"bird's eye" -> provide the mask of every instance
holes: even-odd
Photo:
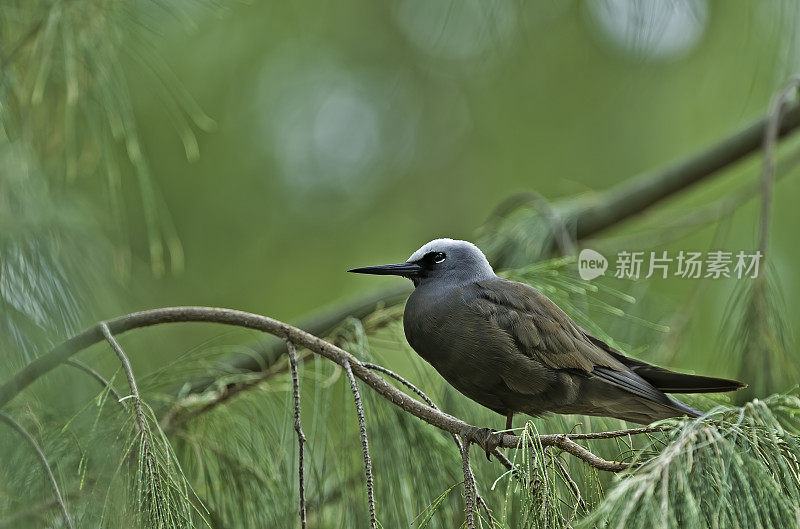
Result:
[[[428,252],[422,257],[421,261],[428,267],[444,262],[446,258],[446,254],[442,252]]]

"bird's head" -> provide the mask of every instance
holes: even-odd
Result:
[[[386,275],[398,275],[412,280],[416,286],[427,283],[458,284],[463,284],[490,278],[495,276],[494,272],[487,259],[478,247],[467,241],[444,238],[434,240],[424,245],[410,256],[407,261],[403,263],[365,267],[352,269],[348,272],[356,273]]]

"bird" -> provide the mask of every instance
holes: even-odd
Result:
[[[506,430],[512,430],[514,415],[518,413],[538,417],[552,413],[612,417],[643,425],[679,416],[702,417],[703,413],[666,393],[701,393],[734,391],[747,385],[739,381],[676,372],[629,357],[582,328],[548,297],[531,285],[498,277],[483,252],[469,241],[440,238],[426,243],[402,263],[354,268],[351,273],[401,276],[411,280],[415,287],[408,299],[403,314],[404,333],[409,345],[451,385],[468,398],[506,418]],[[482,444],[489,443],[484,435]]]

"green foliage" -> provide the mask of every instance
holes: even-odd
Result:
[[[528,421],[520,431],[526,443],[511,455],[515,467],[511,472],[478,456],[473,458],[478,487],[499,527],[558,528],[580,525],[617,527],[732,526],[740,519],[746,527],[789,527],[795,521],[794,507],[800,503],[798,424],[800,398],[783,396],[716,411],[725,422],[713,423],[690,420],[665,421],[665,432],[649,437],[587,441],[585,446],[602,457],[644,463],[619,478],[600,473],[570,455],[537,445],[536,433],[617,429],[623,422],[596,418],[545,417]],[[290,526],[296,523],[297,495],[296,441],[291,425],[291,386],[287,372],[278,370],[254,386],[206,410],[221,389],[212,385],[206,396],[186,400],[182,412],[197,412],[164,435],[149,408],[144,407],[144,431],[129,398],[122,401],[126,408],[111,402],[106,387],[61,428],[52,429],[59,421],[42,409],[31,413],[49,428],[37,431],[48,453],[60,453],[57,474],[64,483],[69,503],[84,525],[94,520],[120,527],[200,527],[206,524],[223,527]],[[430,528],[459,526],[463,519],[462,476],[458,451],[450,437],[405,413],[367,389],[362,389],[374,469],[378,518],[385,528],[412,522]],[[368,520],[358,429],[349,386],[339,367],[326,361],[307,359],[301,363],[302,419],[308,442],[305,470],[310,524],[319,527],[363,526]],[[329,338],[365,360],[394,366],[421,388],[434,388],[430,395],[444,410],[480,425],[499,423],[500,418],[474,405],[447,385],[436,385],[437,375],[403,343],[399,307],[387,307],[362,320],[347,320]],[[524,270],[527,279],[554,288],[553,297],[576,295],[567,280],[552,281],[564,260]],[[194,373],[208,375],[228,351],[212,343],[208,351],[192,354]],[[13,487],[23,487],[31,473],[8,474]],[[226,384],[252,381],[252,375],[226,373]],[[171,379],[162,371],[159,384],[144,385],[154,392]],[[64,431],[80,442],[79,452],[65,438]],[[165,371],[184,372],[180,361]],[[172,406],[169,400],[153,392],[156,401]],[[482,524],[488,527],[486,514],[479,513]]]
[[[516,497],[514,502],[516,522],[509,527],[530,528],[569,528],[579,512],[580,504],[568,495],[574,492],[564,490],[560,468],[552,451],[541,446],[537,439],[536,425],[528,421],[520,433],[523,444],[522,448],[513,454],[514,470],[508,472],[505,478],[509,481],[506,491],[504,519],[508,520],[508,504],[510,499]]]
[[[199,149],[195,132],[215,125],[181,86],[153,41],[165,18],[190,27],[198,2],[86,0],[9,0],[0,5],[0,363],[3,379],[85,324],[142,300],[130,293],[97,294],[136,265],[127,228],[131,209],[141,216],[150,269],[158,273],[183,267],[183,250],[155,176],[172,170],[151,164],[143,131],[160,128],[166,116],[178,133],[186,159],[197,160]],[[61,368],[30,388],[7,411],[30,431],[49,459],[77,527],[159,528],[178,527],[292,527],[297,525],[297,447],[292,427],[291,386],[283,363],[266,375],[232,371],[223,360],[244,348],[239,336],[225,335],[188,352],[176,362],[162,361],[168,342],[145,341],[139,350],[157,370],[141,384],[147,403],[140,421],[128,396],[119,404],[84,373]],[[620,477],[598,472],[572,456],[536,444],[536,433],[585,432],[624,428],[622,421],[584,417],[543,417],[517,428],[527,443],[509,455],[516,466],[510,473],[472,447],[477,486],[500,528],[624,527],[795,527],[800,507],[798,477],[800,400],[786,394],[718,410],[725,422],[667,421],[664,434],[581,442],[603,458],[644,463]],[[666,327],[651,322],[634,288],[616,289],[611,282],[577,280],[569,258],[546,261],[554,249],[569,250],[575,229],[572,213],[581,196],[552,205],[530,192],[506,201],[481,230],[479,244],[510,278],[527,281],[551,297],[587,330],[631,353],[626,344],[658,343]],[[463,474],[453,439],[362,388],[374,470],[378,519],[384,527],[458,528],[464,521]],[[368,518],[358,427],[348,382],[336,365],[308,358],[301,367],[303,424],[308,440],[305,469],[310,528],[366,527]],[[444,191],[422,180],[402,184],[415,192],[397,203],[426,205],[417,192],[424,183],[432,201],[457,200],[448,186],[483,148],[470,148],[453,124],[476,120],[476,131],[488,125],[475,108],[503,120],[504,109],[478,99],[495,77],[507,85],[508,77],[490,64],[479,88],[452,85],[452,72],[430,81],[423,72],[453,67],[426,57],[387,84],[439,124],[425,130],[415,117],[396,129],[419,129],[418,174],[441,173]],[[794,348],[776,274],[769,282],[741,287],[729,312],[730,357],[758,396],[782,390],[796,381]],[[475,405],[447,385],[405,344],[397,306],[387,307],[362,320],[347,320],[329,338],[360,357],[391,367],[426,391],[443,410],[477,425],[500,427],[501,418]],[[46,480],[30,449],[5,433],[0,434],[0,527],[64,527]],[[583,114],[584,80],[602,68],[559,60],[581,74],[580,92],[565,91],[553,64],[526,81],[560,92]],[[531,138],[518,134],[531,115],[512,109],[522,122],[502,121],[492,129],[495,144],[530,152]],[[441,208],[442,217],[413,216],[400,208],[392,222],[409,238],[439,222],[453,227],[452,211]],[[642,131],[615,116],[625,171],[647,160],[628,146]],[[239,137],[224,137],[218,164],[231,172],[252,172],[253,159],[230,147]],[[564,167],[573,142],[535,151],[553,150],[551,170],[594,173],[595,156],[587,150],[579,158],[592,164]],[[264,206],[264,196],[254,193],[222,205],[217,182],[209,202],[252,223],[242,210]],[[632,108],[628,95],[619,90],[620,65],[614,61],[608,90],[598,84],[594,95],[609,104],[622,92],[622,109]],[[350,71],[342,64],[343,86],[380,76],[368,68]],[[645,83],[635,91],[647,95],[648,119],[661,124],[666,100],[653,105]],[[231,260],[201,231],[207,251],[198,261]],[[247,248],[263,242],[264,218],[242,237]],[[330,221],[304,205],[297,224],[315,225]],[[194,415],[165,433],[157,422],[173,413]],[[116,372],[109,359],[93,350],[88,361],[102,372]],[[331,240],[364,237],[364,231],[342,234],[332,221],[323,235]],[[153,102],[135,103],[137,98],[158,101],[157,118],[142,122],[139,114]],[[663,135],[647,139],[664,157],[674,145]],[[252,123],[233,116],[227,126],[250,137]],[[705,62],[695,61],[685,76],[692,91]],[[236,383],[249,388],[216,405],[207,407]],[[193,395],[187,380],[213,380],[203,395]],[[248,274],[241,274],[252,298],[265,297]],[[297,5],[284,8],[302,22],[303,40],[310,28]],[[232,114],[255,114],[248,104],[221,108]],[[195,45],[186,47],[214,68],[214,58]],[[225,91],[249,81],[243,75],[231,80],[223,75]],[[325,21],[325,45],[342,37]],[[646,232],[671,234],[687,219]],[[555,126],[573,121],[553,104]],[[263,63],[264,56],[246,56],[244,71]],[[679,108],[689,108],[680,87],[672,87]],[[591,137],[598,129],[580,113],[582,127]],[[720,402],[697,398],[692,404],[708,410]],[[429,110],[444,101],[449,113],[435,116]],[[294,241],[281,240],[283,253],[292,254]],[[586,42],[563,42],[584,54]],[[199,195],[176,186],[192,203]],[[482,527],[488,527],[486,512],[477,512]],[[298,82],[287,67],[287,87]],[[549,181],[526,181],[525,186],[550,185]],[[599,140],[598,155],[612,145]],[[730,116],[729,107],[719,107],[718,116]],[[740,52],[733,55],[739,77]],[[699,219],[720,220],[724,212]],[[609,334],[607,323],[621,323]]]
[[[739,376],[749,381],[750,386],[736,396],[741,403],[758,395],[767,395],[795,385],[800,375],[797,364],[795,339],[786,317],[787,307],[780,286],[775,282],[775,269],[768,265],[761,273],[757,281],[745,283],[737,288],[727,309],[724,324],[724,341],[723,346],[730,356],[739,366]]]
[[[725,422],[713,423],[691,420],[674,420],[663,423],[671,428],[668,432],[665,446],[656,457],[645,461],[641,467],[623,476],[581,526],[589,527],[600,525],[608,528],[639,527],[665,528],[680,527],[796,528],[800,507],[800,439],[795,418],[800,411],[800,399],[790,396],[774,396],[762,401],[757,400],[738,408],[722,409]]]
[[[508,198],[495,208],[489,218],[479,230],[477,242],[492,263],[499,269],[521,268],[548,258],[559,244],[570,244],[574,236],[574,220],[564,213],[565,209],[550,203],[536,193],[519,193]]]
[[[160,428],[152,410],[145,406],[141,415],[131,427],[129,451],[124,453],[123,464],[127,463],[128,455],[136,460],[136,471],[130,473],[131,500],[138,526],[162,529],[191,529],[208,525],[204,523],[195,523],[194,512],[203,521],[203,507],[195,508],[193,502],[194,496],[184,475],[178,460],[169,441]]]
[[[559,258],[544,260],[534,264],[501,272],[501,276],[514,280],[528,283],[536,287],[554,301],[578,323],[581,327],[612,345],[627,349],[627,347],[615,341],[597,321],[599,317],[610,317],[652,330],[660,332],[667,332],[669,328],[653,323],[634,314],[636,298],[614,288],[603,282],[588,282],[579,278],[572,265],[576,263],[576,256],[568,256]]]
[[[160,196],[144,151],[134,110],[127,64],[136,65],[159,93],[167,114],[184,142],[187,158],[196,159],[198,152],[193,126],[209,130],[213,124],[176,80],[153,44],[157,20],[167,14],[189,19],[188,3],[153,0],[131,4],[107,0],[81,0],[70,2],[37,0],[32,2],[15,0],[0,5],[0,23],[5,30],[0,35],[0,48],[4,49],[0,76],[0,138],[18,149],[29,149],[43,164],[43,170],[52,182],[75,184],[78,180],[94,177],[106,180],[110,211],[109,218],[117,222],[115,239],[126,244],[124,223],[126,217],[122,178],[130,172],[138,188],[145,221],[153,270],[161,274],[165,268],[165,248],[173,271],[183,267],[182,248],[171,219]],[[115,258],[119,267],[129,267],[128,248],[121,246]]]
[[[0,140],[0,345],[5,349],[0,361],[9,372],[12,366],[18,369],[34,358],[41,349],[79,330],[80,314],[91,298],[91,281],[104,278],[102,240],[81,214],[80,203],[56,198],[35,159]]]

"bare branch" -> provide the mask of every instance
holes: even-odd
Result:
[[[98,325],[103,336],[117,355],[121,363],[127,379],[133,398],[133,405],[136,416],[138,427],[142,436],[146,439],[147,428],[144,413],[141,404],[141,399],[130,362],[120,345],[114,337],[106,322],[100,322]]]
[[[66,363],[83,371],[92,377],[108,390],[108,391],[121,406],[126,410],[127,406],[119,394],[114,388],[109,381],[104,378],[101,374],[86,364],[78,360],[70,358],[66,362]]]
[[[566,435],[566,437],[572,440],[585,440],[606,439],[623,437],[631,435],[646,434],[663,432],[666,430],[660,427],[639,427],[614,431],[593,432],[585,433],[574,433]]]
[[[495,449],[491,454],[508,470],[513,470],[516,472],[514,465],[504,454],[497,449]]]
[[[366,484],[369,505],[370,519],[370,528],[375,529],[377,526],[375,511],[372,468],[371,459],[369,453],[368,441],[362,403],[356,380],[349,360],[345,360],[343,366],[348,376],[355,403],[359,424],[365,468]]]
[[[568,471],[559,458],[554,455],[550,454],[551,458],[555,463],[564,479],[575,496],[579,506],[586,512],[588,512],[587,505],[581,494],[580,489]]]
[[[369,369],[383,373],[393,378],[408,388],[423,399],[428,405],[437,410],[439,409],[433,401],[425,393],[410,382],[398,374],[384,367],[374,363],[364,362],[363,366]],[[489,522],[492,527],[494,526],[494,520],[491,511],[483,498],[479,492],[476,483],[475,488],[475,495],[477,503],[483,508],[486,513]],[[494,453],[502,464],[508,463],[507,469],[511,470],[511,464],[505,456],[495,449]],[[457,435],[450,434],[455,443],[460,453],[463,453],[463,445]],[[470,471],[474,482],[474,475],[470,466]]]
[[[574,237],[576,241],[584,240],[633,217],[673,195],[713,176],[757,151],[761,145],[767,125],[767,118],[762,118],[703,151],[665,167],[636,175],[601,193],[553,205],[553,211],[560,225],[574,226]],[[373,293],[362,299],[343,306],[328,309],[299,323],[298,327],[314,335],[325,335],[348,317],[362,318],[380,307],[401,303],[409,293],[409,288],[394,288]],[[281,340],[267,346],[258,348],[255,355],[237,355],[229,360],[230,369],[259,372],[271,366],[287,353],[285,345]],[[777,137],[788,135],[800,127],[800,105],[795,105],[785,111],[778,128]],[[526,202],[526,195],[513,195],[495,210],[510,211]],[[206,377],[190,381],[191,392],[203,392],[214,380]],[[504,267],[502,262],[491,262],[497,270]],[[3,398],[0,394],[0,407]]]
[[[604,460],[574,441],[566,435],[557,435],[555,441],[551,446],[555,446],[575,456],[597,469],[612,472],[618,472],[626,469],[630,467],[629,463],[610,461]]]
[[[68,512],[61,493],[46,457],[39,445],[26,429],[10,416],[0,410],[0,419],[6,423],[20,434],[35,452],[41,463],[43,469],[53,487],[57,502],[59,506],[64,519],[69,529],[75,529]]]
[[[103,337],[107,341],[118,357],[125,373],[132,394],[133,406],[140,438],[141,448],[147,466],[148,471],[152,477],[157,474],[157,467],[154,454],[149,435],[149,429],[147,425],[147,421],[143,410],[140,395],[130,362],[127,356],[121,346],[115,338],[107,322],[103,321],[98,324],[99,329]],[[147,483],[148,489],[158,488],[158,483],[148,479]]]
[[[410,293],[410,284],[370,293],[359,299],[319,310],[297,323],[296,327],[316,336],[327,336],[349,317],[362,319],[385,307],[403,303]],[[227,370],[236,372],[243,371],[260,372],[272,369],[284,356],[287,352],[285,340],[276,340],[271,343],[253,345],[253,350],[248,350],[246,354],[239,353],[233,355],[224,362],[228,365]],[[212,377],[205,376],[190,381],[190,393],[198,393],[204,391],[217,380]]]
[[[292,379],[294,406],[294,426],[298,439],[298,461],[299,483],[299,514],[302,528],[306,529],[306,508],[304,478],[304,445],[306,442],[306,438],[302,430],[300,415],[300,394],[296,347],[291,341],[287,341],[287,346]]]
[[[412,383],[393,371],[380,365],[369,362],[363,362],[362,365],[368,369],[380,372],[389,376],[405,386],[421,398],[431,407],[437,410],[439,409],[433,401],[421,390]],[[456,440],[456,441],[460,449],[460,441]]]
[[[474,490],[474,481],[469,458],[469,451],[470,443],[466,442],[461,450],[462,458],[462,467],[464,475],[465,514],[465,522],[467,529],[475,529],[474,513],[475,509]]]
[[[400,390],[366,367],[351,354],[328,342],[290,325],[268,317],[230,309],[203,307],[170,307],[132,313],[94,326],[60,344],[49,353],[39,356],[0,387],[0,407],[4,406],[25,388],[38,378],[64,362],[75,353],[104,339],[106,334],[103,329],[118,334],[133,329],[168,323],[183,322],[210,322],[244,327],[269,333],[297,344],[344,367],[348,365],[354,375],[362,380],[385,399],[422,420],[442,430],[462,436],[475,431],[476,427],[413,398]],[[542,446],[556,446],[576,456],[598,469],[616,472],[629,468],[630,464],[603,460],[570,439],[586,438],[586,434],[548,434],[537,437]],[[499,447],[518,448],[521,440],[519,436],[508,433],[499,434]],[[619,436],[643,433],[639,428],[631,430],[623,430],[604,436]]]

